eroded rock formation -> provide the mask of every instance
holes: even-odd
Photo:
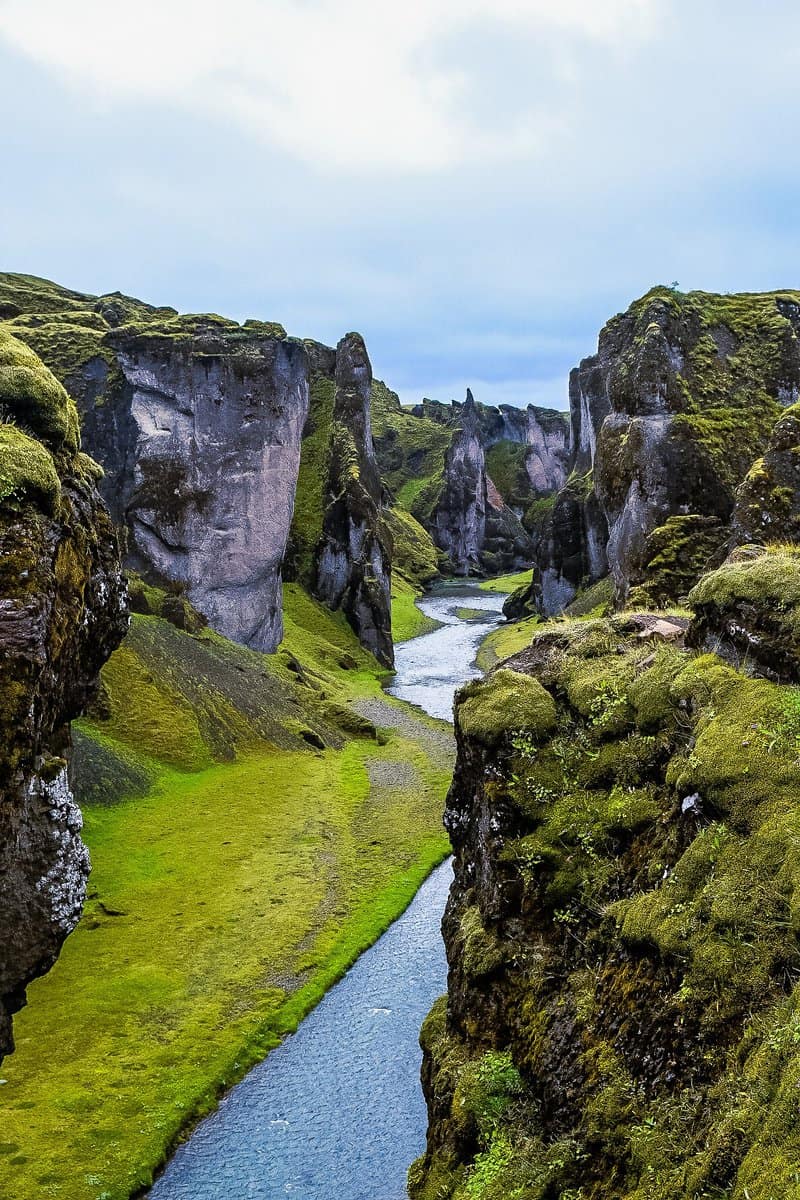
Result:
[[[753,537],[744,512],[766,481],[756,471],[737,503],[737,489],[766,445],[782,406],[793,403],[800,385],[800,299],[795,292],[721,296],[656,288],[606,324],[600,334],[597,354],[584,360],[571,376],[570,394],[574,474],[587,478],[584,500],[576,505],[574,481],[558,499],[537,553],[542,612],[556,612],[581,584],[591,583],[602,562],[596,548],[606,524],[605,560],[614,579],[617,604],[669,601],[683,595],[723,550],[733,517],[737,541]],[[786,504],[785,481],[776,477],[792,470],[786,447],[773,453],[772,508],[763,505],[762,525],[778,524],[778,508]],[[571,547],[565,563],[560,546]]]
[[[370,417],[372,369],[362,337],[350,332],[337,345],[335,365],[335,391],[328,473],[324,499],[322,538],[317,551],[315,594],[332,608],[342,610],[361,641],[386,666],[394,665],[390,608],[391,540],[381,516],[382,486],[373,445]]]
[[[435,543],[447,556],[456,575],[465,575],[480,571],[480,556],[485,540],[488,501],[484,450],[479,431],[478,415],[472,394],[468,389],[466,402],[461,410],[460,421],[445,456],[443,484],[433,519],[433,535]]]
[[[353,339],[344,339],[339,353],[317,342],[289,338],[279,324],[248,320],[242,325],[214,314],[182,315],[170,308],[155,308],[120,293],[96,298],[27,276],[0,275],[0,302],[14,332],[38,352],[78,400],[86,444],[107,472],[101,488],[116,521],[128,528],[128,561],[154,583],[181,587],[190,601],[221,633],[256,650],[273,651],[282,637],[281,593],[282,567],[290,532],[289,574],[345,610],[364,644],[392,661],[386,592],[392,543],[380,526],[381,499],[368,418],[347,407],[344,394],[359,389]],[[346,468],[337,454],[349,436],[366,487],[369,535],[357,535],[359,499],[349,494],[354,519],[347,538],[334,554],[335,531],[321,541],[324,507],[335,525],[334,496],[325,482]],[[335,378],[340,365],[342,374],[340,434],[332,436]],[[301,475],[300,513],[294,513],[297,484]],[[307,461],[301,474],[303,446]]]
[[[11,1017],[25,1002],[25,986],[52,966],[63,941],[80,917],[89,867],[88,855],[80,836],[82,822],[68,783],[69,721],[82,713],[95,687],[100,667],[122,638],[128,625],[117,535],[98,492],[99,468],[79,450],[77,411],[62,387],[31,351],[0,328],[0,618],[0,931],[0,1058],[12,1049]]]

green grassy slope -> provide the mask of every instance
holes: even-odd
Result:
[[[136,616],[128,640],[107,665],[98,710],[77,728],[78,783],[91,770],[93,787],[84,789],[85,837],[94,861],[86,913],[52,972],[29,988],[29,1004],[15,1024],[17,1050],[4,1064],[0,1194],[19,1200],[120,1200],[146,1185],[183,1128],[212,1107],[218,1094],[291,1029],[353,960],[402,910],[427,872],[448,850],[440,818],[451,765],[449,730],[383,696],[374,659],[361,650],[343,619],[316,604],[295,584],[286,587],[286,638],[278,654],[267,659],[203,629],[193,637],[155,616]]]

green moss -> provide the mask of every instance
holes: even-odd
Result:
[[[392,636],[395,644],[434,630],[441,624],[434,619],[428,616],[420,610],[416,603],[422,591],[399,575],[393,574],[391,585],[391,606]]]
[[[526,466],[528,448],[527,444],[501,440],[488,449],[485,456],[486,470],[505,502],[512,507],[523,506],[529,502],[532,489]]]
[[[800,605],[800,561],[792,551],[778,548],[753,560],[732,561],[703,577],[690,593],[688,601],[691,607],[710,604],[719,608],[742,600],[768,607],[776,619],[793,635],[800,630],[800,617],[797,610]]]
[[[485,580],[478,584],[480,590],[493,593],[506,594],[513,592],[519,588],[528,586],[531,581],[531,568],[522,571],[498,576],[490,579]]]
[[[310,582],[313,571],[314,551],[322,535],[324,491],[328,475],[330,443],[335,389],[333,380],[318,376],[312,382],[310,390],[310,405],[301,447],[301,455],[290,538],[290,554],[297,577],[302,581]]]
[[[497,935],[486,930],[478,906],[474,905],[469,907],[463,912],[460,923],[461,946],[460,953],[460,963],[466,974],[476,978],[490,974],[503,964],[505,957],[505,950]]]
[[[488,680],[471,682],[456,695],[456,718],[463,735],[488,744],[494,743],[511,731],[526,730],[536,737],[542,737],[552,730],[557,719],[554,700],[535,678],[507,669],[499,669]]]
[[[670,515],[667,521],[648,535],[642,558],[644,563],[637,575],[644,581],[630,591],[629,603],[631,607],[662,607],[684,599],[698,578],[708,567],[710,560],[721,551],[729,536],[729,530],[718,518],[693,514]]]
[[[392,561],[392,571],[418,587],[437,577],[439,566],[439,554],[429,534],[411,514],[400,508],[392,507],[384,511],[384,518],[392,539],[393,546]]]
[[[418,417],[403,409],[397,396],[381,380],[373,380],[371,407],[372,429],[381,478],[399,507],[412,512],[423,524],[435,502],[428,494],[433,487],[437,499],[441,486],[441,470],[446,450],[450,443],[452,430],[426,417]]]
[[[75,452],[79,443],[79,425],[77,409],[63,387],[32,350],[15,338],[0,324],[0,409],[30,429],[38,436],[55,447]]]
[[[21,500],[29,497],[43,502],[50,511],[54,511],[60,496],[60,481],[51,455],[44,446],[11,424],[0,424],[0,504],[10,499]]]
[[[502,625],[490,633],[482,642],[479,648],[476,660],[479,667],[484,671],[489,671],[499,663],[529,647],[540,624],[539,617],[532,617],[523,620]]]

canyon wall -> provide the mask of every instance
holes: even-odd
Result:
[[[322,536],[317,552],[314,593],[332,608],[342,610],[361,641],[386,666],[392,667],[394,659],[391,632],[390,592],[391,582],[391,538],[381,515],[382,485],[374,450],[370,417],[372,370],[362,337],[350,332],[337,346],[335,361],[335,389],[329,466],[323,501]]]
[[[796,1120],[800,951],[795,913],[800,865],[796,839],[798,641],[795,629],[800,601],[800,561],[791,549],[737,556],[702,580],[689,596],[695,618],[664,612],[556,622],[533,631],[530,647],[458,694],[456,718],[458,757],[445,815],[455,854],[455,876],[443,924],[449,964],[448,995],[436,1004],[423,1028],[423,1083],[429,1110],[428,1149],[409,1174],[413,1200],[545,1200],[560,1195],[612,1200],[673,1200],[716,1195],[755,1200],[795,1194],[800,1147]]]
[[[74,395],[81,414],[84,442],[106,471],[101,487],[115,521],[127,529],[127,562],[156,584],[176,588],[225,636],[258,650],[273,652],[282,638],[282,567],[292,526],[301,457],[310,414],[310,388],[336,387],[337,352],[318,343],[287,337],[281,325],[253,320],[241,324],[213,314],[183,315],[118,294],[94,298],[33,277],[0,275],[0,309],[11,331],[34,348]],[[370,479],[371,507],[362,524],[364,535],[342,542],[334,565],[330,536],[322,543],[322,509],[334,506],[337,445],[355,412],[346,412],[342,411],[326,428],[315,471],[313,529],[304,570],[290,566],[333,607],[342,606],[364,644],[391,662],[391,633],[387,606],[379,596],[388,591],[391,545],[380,528],[381,487],[371,476],[369,463],[375,461],[368,419],[353,426],[354,451]],[[365,604],[363,587],[340,586],[343,571],[381,580],[375,599]],[[289,550],[290,561],[296,557],[297,542]],[[383,564],[376,567],[379,546]]]
[[[540,611],[546,615],[560,610],[578,590],[609,570],[614,580],[616,603],[663,603],[684,596],[702,572],[720,558],[742,520],[734,515],[738,489],[758,457],[764,453],[781,410],[797,401],[800,387],[800,294],[789,292],[740,295],[688,294],[657,287],[603,327],[596,354],[584,360],[570,377],[570,398],[574,477],[566,491],[559,494],[539,542],[537,557]],[[764,517],[759,537],[769,534]]]
[[[82,713],[95,688],[100,667],[122,638],[128,625],[118,537],[98,491],[99,467],[79,450],[78,415],[66,392],[32,351],[0,328],[0,686],[3,695],[0,707],[0,939],[0,1058],[13,1048],[11,1017],[25,1002],[25,986],[52,966],[63,941],[80,918],[89,868],[88,854],[80,838],[82,821],[69,783],[70,720]]]

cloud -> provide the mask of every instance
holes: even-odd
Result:
[[[654,36],[661,0],[495,0],[491,8],[479,0],[407,0],[402,6],[382,0],[230,0],[224,6],[204,0],[138,0],[137,4],[111,5],[103,0],[0,0],[0,39],[41,66],[57,72],[103,107],[135,101],[187,110],[233,126],[313,166],[368,174],[385,171],[442,172],[479,158],[485,165],[537,155],[564,131],[570,85],[577,77],[576,57],[585,45],[600,46],[609,54],[620,53]],[[487,91],[484,71],[494,65],[473,55],[463,60],[436,52],[459,34],[488,39],[499,34],[547,49],[565,93],[555,105],[552,85],[542,88],[534,75],[520,77],[513,109],[492,115],[480,101]]]

